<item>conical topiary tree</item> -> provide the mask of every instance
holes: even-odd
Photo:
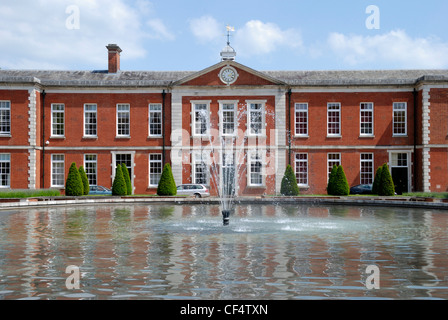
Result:
[[[112,195],[117,195],[122,196],[127,194],[126,182],[125,182],[122,171],[121,166],[122,165],[117,165],[116,169],[115,176],[112,187]]]
[[[296,177],[292,168],[291,165],[288,165],[285,171],[284,176],[281,183],[281,189],[280,191],[282,195],[287,196],[295,196],[299,195],[299,186],[298,188]]]
[[[166,163],[164,167],[162,173],[158,186],[157,191],[157,195],[162,196],[172,196],[177,194],[177,189],[174,178],[172,172],[171,167],[169,163]]]
[[[133,190],[132,189],[132,184],[131,182],[128,168],[127,168],[125,163],[122,163],[122,171],[125,182],[126,183],[127,195],[132,195]]]
[[[65,194],[68,196],[82,196],[84,192],[83,188],[84,189],[81,177],[75,163],[72,163],[70,167],[66,182],[65,189]]]
[[[379,194],[379,190],[381,183],[381,178],[382,166],[381,166],[377,168],[374,180],[372,187],[372,193],[377,195]]]
[[[80,166],[78,170],[83,184],[83,195],[88,195],[90,190],[90,188],[87,176],[85,171],[83,167],[84,166]]]
[[[334,193],[333,189],[334,185],[335,177],[336,179],[337,169],[337,165],[333,165],[333,167],[330,173],[327,186],[327,194],[329,195],[333,195]]]
[[[381,175],[381,183],[379,187],[379,192],[378,194],[382,196],[394,196],[395,194],[394,182],[390,173],[388,165],[386,163],[382,166]]]
[[[337,169],[336,175],[333,182],[332,190],[332,194],[335,195],[341,195],[346,196],[344,195],[349,195],[350,191],[350,188],[344,171],[342,166],[340,164]]]

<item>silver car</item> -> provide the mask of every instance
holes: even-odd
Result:
[[[210,195],[209,189],[207,186],[200,184],[184,184],[177,186],[177,195],[184,195],[193,196],[197,198],[205,197],[209,197]]]

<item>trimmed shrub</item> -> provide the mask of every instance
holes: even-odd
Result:
[[[177,189],[172,172],[171,167],[169,163],[166,163],[164,167],[162,173],[158,186],[157,191],[157,195],[162,196],[172,196],[177,194]]]
[[[122,170],[123,176],[125,180],[127,192],[127,195],[132,195],[133,191],[132,189],[132,185],[130,177],[128,168],[126,167],[125,163],[122,163]]]
[[[336,174],[331,188],[332,192],[332,195],[340,195],[344,196],[345,195],[349,195],[350,191],[350,188],[344,171],[342,165],[338,166]]]
[[[280,191],[282,195],[287,196],[295,196],[299,195],[299,186],[298,188],[296,177],[292,168],[291,165],[288,165],[285,171],[284,176],[281,183],[281,189]]]
[[[90,190],[90,188],[87,176],[85,171],[83,167],[84,166],[80,166],[78,170],[83,184],[83,195],[88,195]]]
[[[122,169],[121,165],[118,165],[116,168],[115,176],[112,187],[112,195],[117,195],[122,196],[127,194],[126,182],[123,176]]]
[[[376,195],[380,194],[379,193],[379,189],[381,184],[381,178],[382,166],[381,166],[377,168],[374,180],[372,187],[372,193]]]
[[[335,177],[336,179],[337,170],[337,166],[335,165],[334,164],[330,174],[328,181],[327,188],[327,194],[329,195],[333,195],[334,193],[333,189],[334,185]]]
[[[379,192],[378,194],[382,196],[394,196],[395,194],[394,182],[390,173],[388,165],[386,163],[382,166],[381,175],[381,183],[379,187]]]
[[[65,189],[65,195],[70,196],[82,196],[84,193],[84,189],[81,177],[75,163],[72,163],[70,167],[66,182]]]

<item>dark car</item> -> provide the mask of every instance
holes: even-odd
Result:
[[[350,194],[372,194],[372,185],[366,184],[359,184],[361,185],[357,185],[350,188]]]
[[[90,186],[89,195],[112,195],[112,191],[109,189],[105,187],[101,186]]]

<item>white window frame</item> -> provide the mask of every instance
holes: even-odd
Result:
[[[341,165],[341,153],[337,153],[331,152],[332,153],[327,153],[327,181],[328,181],[330,174],[335,163],[337,166]],[[339,159],[330,159],[330,156],[335,156]]]
[[[93,103],[88,103],[84,104],[84,137],[93,138],[93,137],[97,137],[98,133],[98,112],[97,114],[98,109],[97,104]],[[95,123],[87,123],[87,117],[88,113],[90,115],[94,115]],[[96,134],[87,133],[87,131],[91,131],[89,130],[94,130]],[[88,107],[93,107],[94,105],[95,109],[96,110],[87,110]]]
[[[374,180],[375,171],[374,164],[374,154],[372,153],[360,153],[360,184],[368,184],[372,185]],[[370,167],[370,173],[365,170],[367,168],[363,168],[363,164],[371,164],[367,167]],[[363,156],[367,156],[371,158],[369,159],[363,158]],[[365,178],[364,175],[369,175],[369,177]],[[363,179],[368,179],[369,181],[364,180]]]
[[[234,149],[228,150],[222,149],[220,157],[220,172],[219,179],[221,187],[221,192],[223,193],[233,191],[234,195],[237,195],[238,191],[238,187],[237,182],[238,181],[237,172],[236,160],[237,154]],[[224,181],[225,179],[224,175],[226,170],[230,169],[234,169],[234,175],[230,178],[233,178],[233,190],[230,190],[232,185],[224,185]]]
[[[59,103],[52,103],[51,106],[51,137],[62,138],[60,137],[65,137],[65,104]],[[62,114],[62,124],[58,123],[55,123],[55,115],[57,115],[58,114]],[[62,125],[62,133],[55,133],[55,126],[58,125]],[[62,110],[55,110],[55,106],[62,107]]]
[[[335,102],[330,102],[332,103],[327,103],[327,137],[341,137],[342,128],[341,127],[341,103]],[[333,121],[329,121],[333,118],[330,116],[330,112],[338,113],[337,114],[338,120],[337,122]],[[330,124],[337,124],[338,133],[330,132],[331,131],[329,130],[334,128],[330,128]],[[334,108],[332,107],[337,107],[337,109],[331,109],[329,108]]]
[[[130,122],[131,124],[130,104],[128,103],[120,103],[116,105],[116,137],[120,137],[129,138],[131,134],[131,127]],[[120,115],[121,114],[127,114],[128,123],[127,124],[123,123],[119,123]],[[119,126],[123,126],[127,125],[127,129],[128,133],[120,133]],[[120,110],[120,108],[124,108],[122,107],[127,107],[127,110]],[[121,129],[122,132],[125,129]]]
[[[248,150],[247,159],[247,183],[248,187],[265,187],[265,171],[266,155],[266,151],[261,149],[256,149],[252,150]],[[255,162],[260,162],[261,164],[260,174],[261,178],[261,183],[253,183],[252,178],[252,163]],[[255,156],[258,159],[254,159]]]
[[[408,151],[392,151],[394,152],[390,152],[390,162],[389,167],[402,168],[409,168],[410,158],[410,152]],[[399,159],[399,155],[404,155],[402,154],[406,155],[406,165],[401,164],[399,163],[403,161],[403,159]]]
[[[210,106],[211,100],[203,100],[199,101],[191,101],[191,118],[192,122],[191,124],[192,132],[192,136],[195,137],[209,137],[210,133]],[[196,133],[197,125],[199,122],[196,121],[196,106],[198,106],[199,105],[205,105],[205,112],[206,116],[204,120],[205,120],[205,128],[206,128],[205,132],[201,133]],[[201,127],[202,125],[202,120],[200,123]]]
[[[201,184],[210,185],[209,161],[210,161],[209,157],[206,152],[203,152],[199,151],[197,152],[193,152],[192,157],[192,177],[191,182],[197,184]],[[205,182],[203,181],[197,180],[197,170],[196,165],[198,164],[203,164],[205,167]]]
[[[295,110],[294,114],[295,122],[295,131],[294,133],[296,137],[308,137],[309,135],[309,108],[308,103],[295,103]],[[304,133],[300,132],[298,133],[302,128],[298,127],[302,124],[304,124],[306,128]],[[301,113],[304,113],[305,115],[304,117],[300,117],[297,115]],[[300,121],[302,122],[297,121],[299,117],[300,119],[304,118],[304,122]]]
[[[65,155],[63,154],[52,154],[51,157],[51,187],[58,188],[64,188],[65,178]],[[62,164],[61,169],[62,167],[62,172],[59,172],[55,173],[54,171],[55,167],[55,164]],[[56,181],[58,180],[63,183],[57,184],[53,183]],[[59,159],[55,160],[55,156],[61,157],[62,159],[63,160]],[[55,178],[57,174],[61,176],[63,177]]]
[[[247,135],[250,136],[265,136],[266,134],[266,125],[265,121],[266,105],[267,100],[246,100],[247,108]],[[261,121],[260,126],[261,124],[260,132],[257,133],[252,130],[252,125],[251,116],[252,112],[259,112],[261,115]],[[252,110],[252,105],[261,105],[261,109],[260,111],[256,110]]]
[[[374,103],[370,102],[364,102],[360,103],[360,136],[365,137],[370,137],[374,136]],[[362,132],[366,130],[363,127],[363,123],[365,125],[370,125],[371,127],[371,132],[365,133],[367,132]],[[370,113],[370,115],[371,121],[363,121],[364,118],[369,116]],[[363,109],[363,107],[367,107],[371,109]]]
[[[11,184],[11,155],[8,153],[4,153],[0,154],[0,189],[6,189],[10,188]],[[7,184],[3,185],[3,184],[4,179]],[[9,171],[7,172],[2,172],[7,169]],[[4,164],[8,165],[4,169]],[[2,178],[4,178],[5,175],[5,179]]]
[[[162,155],[161,153],[150,153],[148,156],[148,165],[149,163],[148,172],[148,185],[150,188],[154,188],[158,186],[160,179],[163,170]],[[157,179],[158,176],[157,183],[151,183],[153,176]],[[157,170],[155,169],[160,169],[160,172],[152,172],[152,169]],[[152,165],[158,165],[158,167],[152,167]],[[160,159],[155,159],[156,157]]]
[[[151,137],[162,137],[163,133],[163,129],[162,108],[162,104],[158,103],[150,103],[148,106],[148,136]],[[160,123],[153,122],[154,119],[157,119],[157,115],[159,117],[160,121]],[[160,133],[152,133],[152,128],[156,131],[160,131]],[[151,126],[155,126],[160,127],[155,129]]]
[[[97,154],[85,154],[84,157],[84,169],[86,173],[89,183],[90,186],[94,186],[98,185],[98,158]],[[93,183],[93,181],[89,178],[93,176],[94,176],[94,180],[97,183]],[[89,157],[94,157],[94,160],[90,159],[86,159]],[[92,168],[93,168],[93,173],[91,172]],[[91,165],[94,164],[94,166],[92,167]]]
[[[237,109],[238,104],[238,101],[234,100],[229,101],[225,100],[221,100],[223,101],[218,101],[219,103],[220,127],[220,132],[221,136],[230,136],[232,137],[237,135],[238,128],[237,117],[238,107]],[[225,121],[224,113],[226,112],[233,112],[233,133],[225,133],[224,130],[224,119]],[[230,105],[233,105],[233,109],[224,109],[225,107]]]
[[[308,187],[309,185],[309,176],[308,174],[309,170],[308,159],[308,153],[296,153],[295,156],[295,173],[297,185],[300,187]],[[300,164],[305,164],[306,166],[306,172],[301,172],[298,170],[300,166]],[[297,178],[298,175],[302,175],[305,174],[305,176],[304,180],[306,180],[306,182],[304,183],[299,181],[303,179],[303,178]],[[297,155],[298,156],[304,156],[307,158],[303,159],[298,159]]]
[[[11,103],[10,101],[0,100],[0,136],[7,136],[11,135]],[[7,128],[10,130],[5,130],[3,129]]]
[[[400,137],[407,136],[407,102],[395,102],[393,103],[392,122],[393,122],[392,129],[392,133],[393,137]],[[404,112],[404,133],[395,133],[395,126],[396,124],[400,124],[403,122],[396,122],[395,116],[396,112]]]

